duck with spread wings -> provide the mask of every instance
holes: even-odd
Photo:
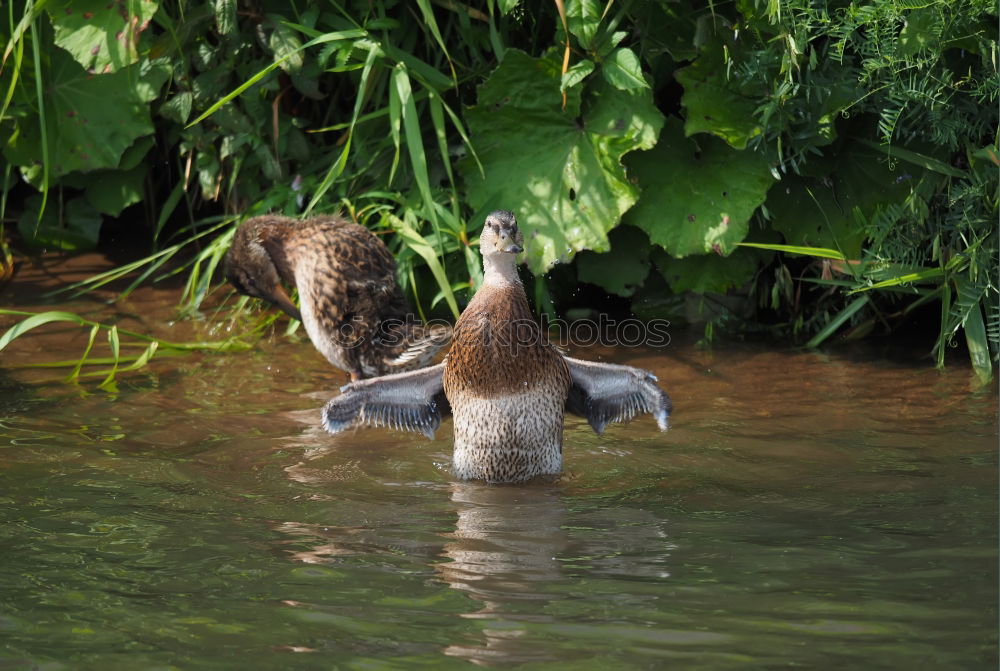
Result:
[[[565,411],[586,418],[594,431],[601,435],[608,423],[627,421],[639,413],[651,413],[662,431],[667,429],[672,404],[652,373],[629,366],[588,362],[564,356],[550,343],[534,319],[516,269],[516,255],[523,250],[523,237],[512,212],[501,210],[488,215],[479,241],[484,265],[484,282],[460,317],[454,329],[454,341],[445,361],[430,368],[350,383],[322,411],[323,427],[335,434],[359,423],[421,432],[431,438],[443,415],[454,415],[453,473],[459,478],[499,483],[523,482],[537,476],[558,474],[562,468],[562,436]]]
[[[303,323],[312,343],[333,365],[350,373],[352,380],[416,369],[428,365],[437,353],[450,342],[452,331],[448,326],[427,327],[411,318],[402,292],[396,281],[396,263],[385,244],[366,228],[339,216],[329,215],[300,220],[276,215],[265,215],[246,220],[237,229],[224,263],[226,277],[239,293],[266,300]],[[295,307],[282,283],[297,288],[301,307]]]

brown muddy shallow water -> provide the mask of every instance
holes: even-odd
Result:
[[[364,669],[465,668],[471,663],[553,669],[905,668],[992,669],[997,665],[997,396],[993,388],[977,389],[961,364],[940,373],[923,363],[904,365],[856,353],[824,354],[723,345],[710,354],[680,343],[663,349],[576,349],[572,356],[644,366],[657,373],[676,404],[670,432],[660,434],[648,416],[595,436],[583,420],[567,418],[564,476],[554,484],[495,487],[453,481],[449,474],[450,421],[432,439],[372,429],[330,437],[318,428],[318,409],[343,381],[304,340],[272,338],[245,352],[165,358],[120,380],[117,394],[53,381],[59,373],[15,368],[24,361],[78,357],[87,334],[51,327],[0,353],[0,507],[3,559],[0,568],[0,669]],[[120,307],[134,330],[159,327],[176,292],[149,291]],[[107,315],[108,309],[83,301],[70,308]],[[4,303],[30,301],[8,291]]]

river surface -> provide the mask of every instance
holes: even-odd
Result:
[[[858,353],[809,353],[719,344],[711,354],[683,344],[659,349],[577,349],[573,356],[643,366],[657,373],[676,405],[670,432],[660,434],[649,416],[595,435],[582,419],[567,418],[564,476],[556,483],[506,487],[457,482],[449,474],[451,420],[444,422],[435,439],[369,428],[332,437],[318,429],[319,409],[344,381],[305,341],[270,338],[251,351],[160,359],[146,370],[121,376],[117,393],[54,381],[57,374],[12,368],[23,360],[79,356],[87,336],[71,329],[41,330],[0,355],[0,444],[0,669],[461,669],[476,664],[545,669],[745,669],[750,668],[995,669],[997,664],[997,396],[993,387],[977,388],[961,362],[940,373],[924,362],[901,364]]]

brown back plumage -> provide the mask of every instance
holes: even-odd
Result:
[[[336,215],[320,216],[301,221],[287,217],[268,215],[247,220],[238,228],[226,260],[226,274],[239,292],[266,299],[303,321],[314,345],[334,364],[349,371],[357,378],[415,369],[427,365],[451,337],[448,327],[427,328],[410,317],[407,303],[397,282],[395,261],[383,242],[364,227]],[[278,284],[279,280],[300,290],[301,315],[293,311]]]

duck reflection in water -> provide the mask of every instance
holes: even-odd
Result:
[[[565,526],[566,509],[560,486],[503,487],[457,482],[451,484],[451,498],[457,518],[453,531],[431,537],[412,535],[380,520],[399,518],[399,508],[371,503],[366,508],[367,523],[350,525],[324,525],[284,522],[277,529],[294,540],[286,542],[296,548],[289,557],[305,564],[334,566],[352,556],[395,556],[402,551],[410,558],[423,558],[445,585],[469,597],[467,610],[458,614],[462,618],[483,622],[475,633],[462,633],[442,649],[443,654],[484,665],[554,660],[551,651],[530,628],[547,623],[552,619],[545,613],[549,601],[563,597],[548,590],[564,581],[558,556],[563,555],[568,541]],[[286,601],[289,606],[311,609],[321,605]]]
[[[483,605],[480,609],[463,614],[464,618],[494,621],[480,630],[485,641],[454,642],[443,651],[447,655],[486,665],[499,662],[520,663],[555,659],[545,647],[530,637],[530,623],[547,622],[551,618],[543,613],[546,604],[556,596],[544,590],[564,578],[557,558],[567,546],[567,537],[564,529],[566,510],[559,485],[541,485],[529,487],[500,487],[474,483],[452,483],[452,501],[456,504],[458,517],[455,530],[441,552],[444,560],[434,566],[440,576],[452,588],[462,592]]]

